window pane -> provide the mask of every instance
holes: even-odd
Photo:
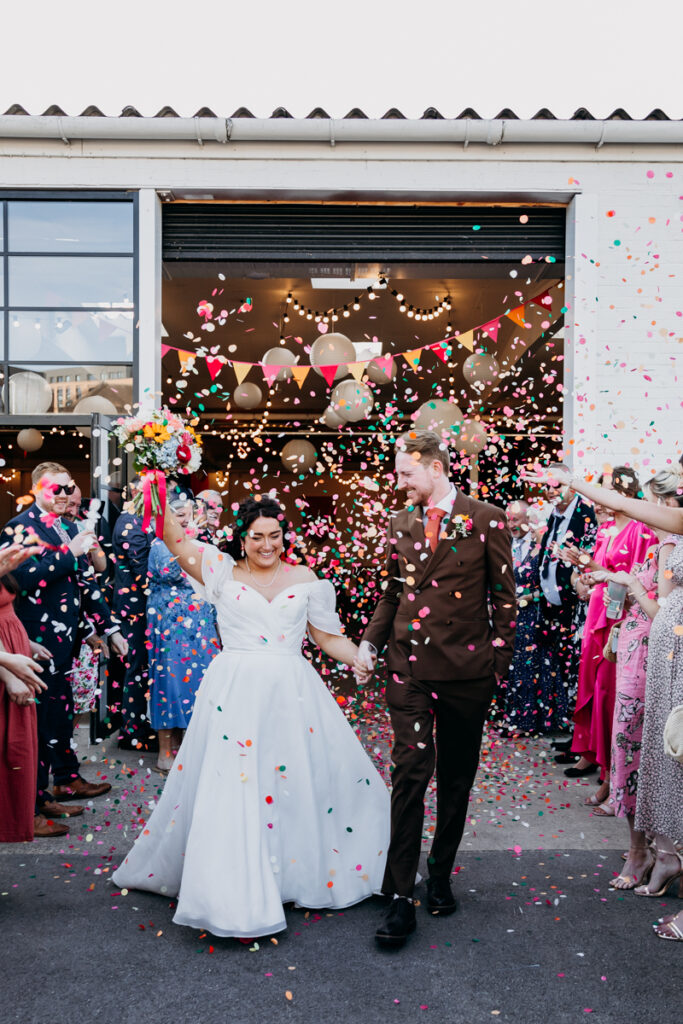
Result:
[[[64,366],[55,365],[42,367],[15,365],[10,368],[9,391],[9,410],[11,414],[74,413],[102,412],[106,414],[124,411],[124,405],[132,403],[132,367],[128,365],[112,365],[107,366],[81,365],[70,365],[66,374]]]
[[[52,201],[9,201],[8,206],[8,251],[27,252],[62,252],[66,253],[87,252],[133,252],[133,204],[128,202]]]
[[[9,301],[12,306],[38,306],[57,307],[70,306],[133,307],[133,259],[124,257],[12,257],[9,261]]]
[[[132,360],[133,344],[133,313],[124,311],[80,312],[48,312],[39,310],[34,312],[15,312],[9,314],[9,359],[57,362],[80,362],[94,360],[117,360],[128,362]]]

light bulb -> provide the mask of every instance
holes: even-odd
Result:
[[[360,309],[360,305],[357,299],[353,304],[353,309],[356,311]]]
[[[287,297],[286,303],[291,303],[292,299],[292,295],[291,292],[290,292]]]
[[[337,322],[339,318],[337,313],[336,312],[332,314],[331,318],[332,322]]]
[[[408,317],[412,317],[414,316],[414,312],[412,308],[412,306],[409,310],[408,308],[407,315]]]
[[[399,308],[400,312],[406,312],[407,307],[406,307],[405,303],[402,302]]]
[[[300,316],[304,316],[305,314],[305,310],[302,308],[304,307],[299,307],[299,309],[298,311]]]
[[[285,323],[289,323],[290,321],[290,319],[288,315],[286,313],[283,318],[283,322]]]
[[[349,317],[350,315],[350,311],[349,311],[347,306],[344,306],[343,315],[345,317]]]

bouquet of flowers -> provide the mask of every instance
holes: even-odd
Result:
[[[136,499],[138,507],[143,512],[143,528],[148,528],[154,516],[156,523],[156,535],[162,538],[166,498],[166,474],[179,475],[188,475],[199,470],[201,463],[201,437],[192,426],[165,408],[143,415],[121,418],[114,424],[114,432],[124,450],[132,457],[135,470],[140,475],[141,487]]]

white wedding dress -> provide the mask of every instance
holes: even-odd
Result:
[[[201,560],[206,597],[216,605],[224,649],[209,666],[198,692],[192,719],[157,806],[113,878],[118,887],[148,890],[177,898],[174,923],[205,929],[216,935],[251,938],[278,932],[286,927],[283,904],[291,901],[303,907],[340,909],[353,905],[381,889],[389,837],[389,793],[327,687],[300,650],[308,623],[328,633],[341,634],[332,584],[322,580],[293,584],[270,602],[256,590],[232,578],[233,559],[206,544]]]

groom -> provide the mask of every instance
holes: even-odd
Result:
[[[380,946],[401,947],[416,926],[413,893],[421,847],[425,791],[436,766],[437,788],[437,824],[428,861],[427,908],[432,914],[449,915],[457,909],[449,880],[465,824],[469,794],[477,770],[483,726],[497,678],[506,674],[513,652],[516,602],[510,536],[504,511],[466,496],[449,481],[449,449],[434,432],[415,429],[398,439],[395,463],[397,489],[406,493],[408,505],[390,520],[382,595],[361,643],[356,669],[359,682],[367,681],[385,645],[388,674],[386,693],[394,734],[390,843],[382,891],[394,897],[375,936]]]

